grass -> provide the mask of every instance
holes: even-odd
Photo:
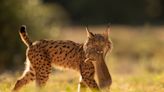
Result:
[[[113,85],[112,86],[111,92],[163,92],[164,90],[164,83],[162,83],[162,79],[164,76],[163,74],[157,74],[143,73],[145,74],[137,75],[121,75],[119,76],[120,75],[115,76]],[[121,76],[121,78],[119,77]]]
[[[141,64],[136,64],[131,66],[134,66],[129,69],[131,69],[130,73],[128,69],[124,69],[123,71],[119,71],[118,67],[122,66],[122,67],[126,66],[121,64],[116,66],[116,64],[116,63],[111,60],[110,64],[111,64],[115,65],[111,67],[108,63],[109,67],[109,68],[112,75],[113,82],[111,88],[111,92],[164,92],[164,79],[163,81],[164,76],[164,72],[157,72],[159,73],[154,72],[154,73],[147,71],[147,69]],[[77,72],[73,71],[56,71],[51,74],[50,79],[49,79],[45,88],[43,88],[41,92],[76,92],[77,90],[77,86],[79,78],[79,76]],[[2,74],[0,80],[0,92],[10,92],[10,91],[14,84],[16,80],[20,75],[20,73],[17,74],[5,73],[6,74]],[[35,82],[31,82],[31,83],[23,87],[20,92],[34,92],[36,91]],[[90,90],[89,90],[86,92],[90,92]],[[113,64],[114,62],[115,64]],[[130,62],[129,64],[131,64]]]
[[[164,44],[164,31],[163,33],[164,28],[162,27],[149,27],[145,26],[147,27],[134,27],[136,28],[128,27],[112,27],[112,30],[110,35],[112,39],[114,46],[114,48],[111,55],[107,57],[106,58],[106,62],[112,76],[113,81],[110,92],[164,92],[164,66],[163,62],[164,48],[163,50]],[[51,75],[49,80],[45,88],[43,88],[41,92],[77,92],[77,86],[79,78],[79,74],[73,71],[56,71],[51,74]],[[0,75],[0,92],[10,92],[10,91],[17,79],[21,74],[21,72],[15,73],[9,73],[5,72],[5,73]],[[61,31],[62,36],[59,36],[59,39],[66,39],[73,40],[77,42],[84,42],[84,41],[86,37],[85,31],[71,31],[74,30],[86,30],[81,28],[80,28],[76,27],[78,28],[67,28],[62,30],[68,30],[66,31]],[[36,91],[35,82],[31,82],[31,83],[23,87],[20,92],[34,92]],[[98,27],[98,28],[94,27],[90,29],[98,33],[98,30],[104,30],[105,28]],[[88,92],[90,92],[89,89]],[[78,35],[73,35],[76,34]]]

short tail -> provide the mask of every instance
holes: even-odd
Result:
[[[22,40],[26,45],[28,47],[30,47],[32,45],[32,41],[30,40],[26,31],[26,26],[24,25],[22,25],[19,31],[20,36]]]

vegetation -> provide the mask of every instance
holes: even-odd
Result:
[[[69,13],[70,16],[73,21],[74,24],[85,24],[83,25],[90,24],[106,24],[110,22],[113,24],[126,24],[133,25],[144,24],[145,22],[149,22],[155,24],[163,24],[164,19],[163,14],[164,16],[164,4],[163,0],[100,0],[102,1],[98,0],[70,0],[72,1],[64,0],[42,0],[45,2],[53,2],[59,4],[65,8]]]
[[[145,73],[133,75],[129,75],[121,74],[123,75],[112,73],[113,81],[113,83],[111,87],[111,91],[114,92],[163,92],[164,90],[164,86],[162,78],[164,77],[164,74],[159,74],[153,73],[155,74]],[[62,74],[58,73],[53,74],[48,82],[46,87],[44,88],[42,92],[55,92],[53,91],[62,92],[76,92],[77,90],[77,88],[78,78],[74,72],[75,76],[67,77],[71,75],[70,74],[62,72]],[[15,81],[15,78],[13,78],[13,75],[3,74],[3,78],[1,77],[0,87],[0,91],[3,92],[10,92],[11,88],[12,88]],[[34,82],[27,85],[21,89],[21,92],[36,92],[35,82],[34,84]],[[68,72],[71,73],[72,75],[72,72]],[[89,89],[88,92],[90,92]]]
[[[0,49],[0,62],[1,60],[0,68],[0,72],[3,72],[5,68],[6,69],[11,70],[20,68],[22,63],[24,62],[19,62],[24,60],[25,55],[22,55],[25,53],[25,49],[19,38],[19,36],[18,32],[19,28],[22,24],[27,25],[28,29],[27,27],[28,33],[29,33],[31,38],[35,39],[44,37],[45,38],[50,38],[48,37],[55,38],[58,36],[59,30],[58,31],[59,26],[57,26],[63,23],[61,22],[66,22],[67,20],[67,18],[63,15],[65,15],[61,8],[56,5],[44,4],[39,0],[1,0],[0,7],[0,30],[1,28],[0,35],[0,44],[1,42]]]

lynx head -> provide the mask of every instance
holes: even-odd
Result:
[[[110,28],[106,28],[108,29],[101,34],[94,34],[87,29],[89,28],[86,28],[87,35],[87,39],[84,45],[84,50],[86,54],[86,57],[92,59],[96,59],[96,57],[99,53],[100,56],[104,56],[102,57],[104,58],[109,50],[109,53],[112,49],[112,42],[107,38],[109,38],[109,34]]]

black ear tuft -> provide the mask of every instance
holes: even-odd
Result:
[[[23,33],[26,31],[26,26],[24,25],[22,25],[20,29],[20,32]]]

